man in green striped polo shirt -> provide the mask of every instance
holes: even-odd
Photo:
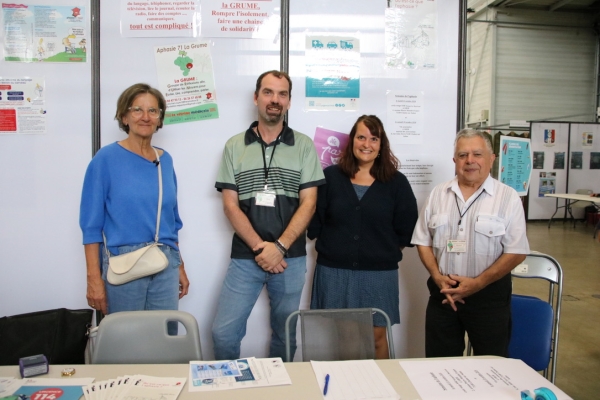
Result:
[[[262,289],[266,285],[270,301],[270,321],[272,332],[269,357],[285,357],[285,320],[291,312],[298,310],[306,272],[305,230],[315,210],[318,186],[325,182],[312,139],[289,128],[283,118],[290,106],[292,83],[288,74],[278,71],[267,71],[258,78],[254,98],[258,113],[258,121],[253,122],[247,130],[233,137],[226,143],[215,187],[222,192],[224,212],[234,229],[230,264],[224,281],[212,330],[215,356],[217,360],[239,359],[241,339],[245,336],[247,320]],[[292,348],[295,352],[295,323],[292,323]]]

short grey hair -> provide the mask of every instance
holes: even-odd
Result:
[[[454,153],[456,153],[457,143],[462,138],[467,138],[467,139],[475,137],[479,137],[483,139],[485,143],[487,148],[491,154],[494,154],[493,147],[490,139],[490,135],[484,132],[473,129],[467,128],[468,129],[463,129],[458,132],[455,139],[454,144]]]

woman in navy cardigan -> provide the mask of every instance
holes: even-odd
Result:
[[[308,238],[317,238],[316,247],[318,255],[312,290],[311,309],[346,308],[379,308],[385,311],[393,324],[400,322],[399,300],[398,265],[402,258],[402,249],[409,245],[418,214],[416,200],[407,178],[398,171],[399,161],[393,154],[381,120],[373,115],[364,115],[358,118],[351,131],[349,141],[338,164],[325,169],[326,185],[319,187],[317,209],[308,229]],[[375,351],[377,358],[388,358],[388,347],[384,317],[376,314],[374,320]]]

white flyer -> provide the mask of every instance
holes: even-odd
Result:
[[[396,91],[388,91],[386,95],[387,105],[387,123],[386,128],[391,144],[422,144],[424,131],[424,92]]]
[[[438,25],[437,16],[437,0],[392,0],[385,12],[385,42],[386,66],[390,68],[405,69],[433,69],[437,68],[438,43],[437,38]]]
[[[8,377],[0,377],[0,398],[9,396],[10,395],[14,393],[16,389],[20,386],[20,380],[14,378]]]
[[[462,359],[398,361],[412,383],[423,400],[474,400],[484,399],[488,400],[521,399],[520,392],[528,389],[532,394],[535,389],[542,387],[552,390],[558,400],[573,400],[571,398],[519,359],[499,358],[481,358],[467,357]]]
[[[281,9],[279,1],[269,0],[232,2],[226,2],[219,0],[202,0],[201,14],[202,16],[201,36],[205,38],[212,37],[246,38],[259,39],[269,39],[275,41],[279,38],[280,22],[280,15]]]
[[[132,377],[128,386],[116,399],[125,400],[145,399],[146,400],[176,400],[184,386],[186,382],[186,378],[172,377],[156,377],[141,375],[137,375]]]
[[[195,37],[199,36],[200,26],[200,0],[165,0],[161,1],[145,0],[121,0],[121,19],[120,23],[121,33],[122,37]]]
[[[45,88],[45,82],[43,77],[31,77],[9,78],[0,76],[0,134],[46,134],[46,109],[44,92]]]
[[[241,376],[225,376],[217,378],[194,379],[194,370],[198,370],[198,366],[208,365],[223,362],[210,362],[194,361],[190,362],[189,391],[193,392],[222,390],[284,385],[291,385],[291,380],[281,358],[272,358],[258,359],[253,357],[244,359],[235,360],[241,373]]]

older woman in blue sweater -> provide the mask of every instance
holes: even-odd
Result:
[[[178,309],[178,300],[188,293],[189,284],[178,247],[178,232],[182,226],[177,203],[177,183],[171,156],[166,151],[151,146],[152,137],[163,125],[166,102],[161,92],[145,84],[136,84],[123,91],[118,100],[115,118],[122,130],[129,135],[124,140],[110,144],[100,149],[89,164],[84,180],[80,210],[80,226],[82,230],[87,270],[87,299],[90,306],[106,314],[121,311],[160,309]],[[156,230],[158,199],[158,162],[162,170],[162,182],[163,190],[159,234],[159,249],[167,256],[168,266],[161,272],[120,285],[112,285],[107,280],[108,257],[104,248],[103,233],[111,255],[124,254],[138,249],[154,241]]]
[[[358,118],[351,131],[349,141],[338,164],[325,169],[326,185],[319,187],[317,209],[308,229],[308,238],[317,238],[316,245],[318,256],[313,282],[311,309],[344,308],[379,308],[385,311],[393,324],[400,322],[399,301],[398,264],[402,258],[402,249],[409,245],[418,214],[416,200],[408,180],[398,170],[399,162],[392,152],[382,122],[375,115],[364,115]],[[377,358],[388,358],[388,346],[384,318],[376,314],[374,320],[375,352]]]

